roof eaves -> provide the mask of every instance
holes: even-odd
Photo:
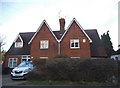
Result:
[[[14,41],[15,43],[17,39],[20,38],[20,39],[23,43],[23,40],[20,34],[20,32]]]
[[[43,25],[45,21],[44,19],[43,21],[40,25],[35,33],[28,43],[29,44],[30,44],[36,35]]]
[[[36,35],[39,31],[43,25],[45,23],[50,31],[57,41],[58,41],[58,40],[55,35],[52,31],[50,27],[46,21],[47,20],[43,20],[43,21],[40,26],[39,26],[37,30],[33,36],[28,43],[29,44],[32,42]]]
[[[81,29],[88,39],[89,39],[90,43],[92,43],[92,40],[91,39],[83,29],[82,27],[74,17],[73,19],[70,23],[63,35],[60,40],[61,42],[62,40],[68,31],[73,22],[75,21]]]
[[[73,18],[73,21],[75,21],[81,29],[82,31],[89,40],[91,44],[92,42],[92,40],[87,34],[84,30],[83,28],[75,18]]]

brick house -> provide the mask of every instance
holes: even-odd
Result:
[[[58,31],[52,31],[52,30],[46,21],[45,19],[38,28],[36,32],[31,32],[19,33],[17,37],[13,43],[10,48],[5,55],[5,58],[4,67],[9,68],[13,68],[23,61],[25,60],[29,61],[27,60],[33,59],[31,60],[38,59],[51,59],[55,57],[60,55],[62,56],[66,56],[72,58],[79,58],[83,59],[94,58],[103,58],[107,57],[105,50],[101,41],[98,34],[97,30],[95,29],[84,30],[82,27],[74,17],[67,29],[65,31],[65,20],[66,19],[62,18],[60,19],[59,20],[60,26],[60,30]]]

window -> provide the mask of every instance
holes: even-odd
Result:
[[[47,40],[41,40],[40,43],[40,49],[48,49],[49,47],[49,41]]]
[[[22,57],[22,61],[30,61],[30,55],[23,55]]]
[[[70,48],[80,48],[79,39],[71,39],[70,42]]]
[[[17,58],[9,58],[8,68],[9,66],[9,68],[13,68],[17,66]]]
[[[15,42],[15,46],[16,48],[20,48],[23,47],[23,43],[21,42]]]

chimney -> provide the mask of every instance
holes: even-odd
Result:
[[[60,18],[59,20],[60,26],[60,34],[63,34],[65,30],[64,28],[65,26],[65,19],[64,18]]]

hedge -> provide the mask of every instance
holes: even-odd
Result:
[[[57,58],[49,60],[46,64],[40,64],[40,61],[38,59],[35,61],[32,62],[35,63],[36,67],[35,69],[37,70],[33,70],[32,75],[29,76],[32,76],[30,77],[35,79],[36,78],[40,80],[62,80],[79,81],[92,81],[103,82],[110,81],[112,76],[113,76],[117,77],[118,75],[118,63],[115,61],[111,59],[91,59],[83,60],[79,59],[63,58]],[[37,73],[37,77],[31,77],[34,75],[35,76]]]

